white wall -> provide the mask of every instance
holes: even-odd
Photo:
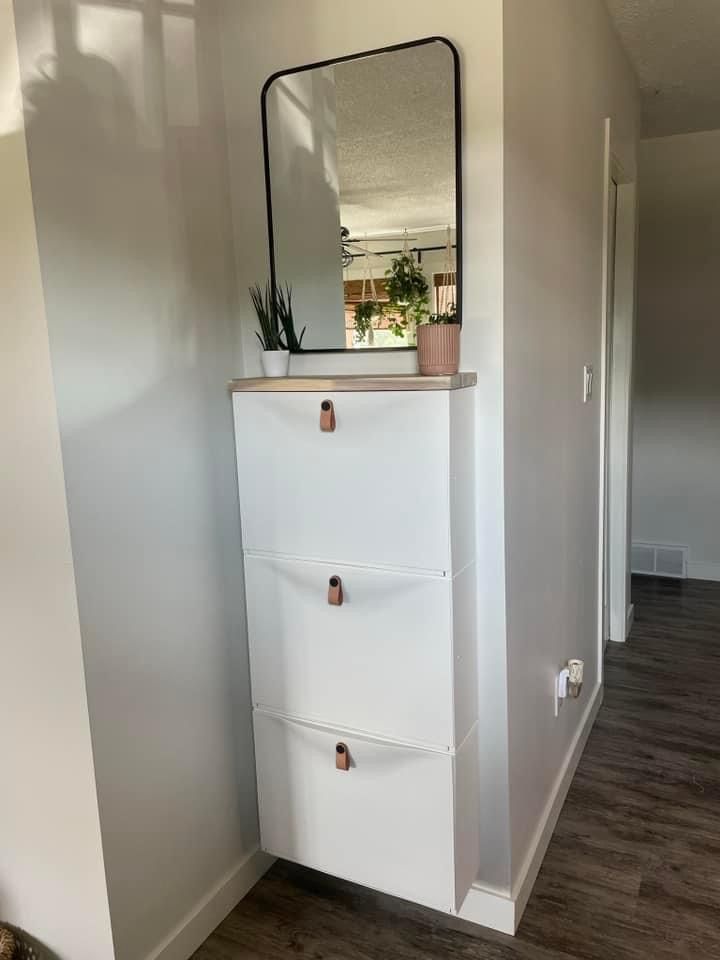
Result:
[[[214,891],[233,878],[258,842],[231,409],[225,381],[239,373],[233,315],[235,291],[217,25],[211,4],[186,5],[161,18],[159,2],[143,4],[143,11],[62,0],[17,0],[16,9],[27,114],[29,153],[64,461],[110,907],[118,960],[141,960],[152,955]],[[86,905],[67,914],[79,930],[88,923]],[[61,895],[65,877],[57,877],[56,894]]]
[[[505,501],[512,854],[513,878],[521,879],[545,807],[598,681],[598,515],[601,407],[598,382],[591,404],[582,404],[583,365],[588,362],[601,371],[603,223],[604,209],[604,121],[610,116],[619,157],[625,170],[634,171],[638,113],[635,80],[600,0],[505,0],[505,188]],[[556,721],[553,709],[553,676],[570,656],[584,658],[587,676],[582,699],[566,705]]]
[[[2,654],[2,690],[0,696],[0,751],[4,780],[0,795],[0,918],[28,930],[61,960],[111,960],[114,956],[105,883],[80,636],[56,410],[26,154],[12,6],[4,0],[0,4],[0,207],[3,223],[0,233],[0,288],[3,292],[0,319],[0,430],[3,464],[0,474],[0,647]]]
[[[720,580],[720,376],[717,369],[720,352],[720,326],[717,321],[720,290],[718,211],[720,207],[720,130],[642,141],[640,151],[640,231],[636,385],[634,399],[633,539],[689,546],[689,576]]]
[[[250,0],[242,4],[225,0],[224,67],[234,214],[240,316],[245,353],[245,375],[256,375],[259,370],[250,305],[243,293],[248,285],[268,274],[259,102],[261,86],[270,74],[280,69],[431,35],[445,35],[458,46],[462,60],[463,80],[465,248],[465,289],[462,367],[478,371],[477,416],[479,655],[481,755],[483,795],[479,812],[483,859],[480,879],[487,886],[509,889],[507,777],[507,728],[505,680],[502,483],[502,0],[483,0],[481,4],[455,0],[439,5],[433,0],[369,0],[362,4],[342,4],[319,0]],[[296,360],[295,371],[406,370],[416,365],[414,353],[402,351],[401,355],[306,357]]]

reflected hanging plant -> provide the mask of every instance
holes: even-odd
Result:
[[[373,320],[381,318],[383,314],[383,307],[378,301],[372,300],[359,302],[355,308],[354,329],[356,342],[362,342],[366,338],[372,327]]]
[[[420,323],[429,313],[429,285],[420,264],[416,263],[411,254],[405,253],[391,261],[391,267],[386,272],[386,289],[389,300],[388,306],[394,315],[388,327],[396,337],[404,336],[410,325]]]

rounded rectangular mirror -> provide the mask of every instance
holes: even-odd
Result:
[[[271,277],[273,287],[290,288],[296,329],[306,328],[302,347],[307,351],[414,348],[417,323],[434,314],[461,319],[461,220],[459,63],[456,49],[444,38],[431,38],[273,74],[263,88],[262,105]]]

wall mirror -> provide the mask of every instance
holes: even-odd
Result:
[[[285,71],[271,76],[262,92],[262,111],[270,250],[271,282],[291,288],[296,329],[307,327],[302,347],[309,351],[414,348],[417,322],[430,314],[461,316],[460,82],[457,51],[447,39],[432,38]]]

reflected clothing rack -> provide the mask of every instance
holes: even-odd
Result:
[[[412,254],[416,254],[418,259],[418,263],[422,263],[422,252],[433,252],[447,250],[446,244],[437,245],[418,247],[411,247],[407,250]],[[371,256],[381,256],[398,255],[404,252],[402,249],[391,249],[393,250],[371,251],[369,252]],[[363,253],[350,253],[353,260],[362,258],[366,255]],[[457,249],[456,244],[452,244],[451,247],[454,251]]]

